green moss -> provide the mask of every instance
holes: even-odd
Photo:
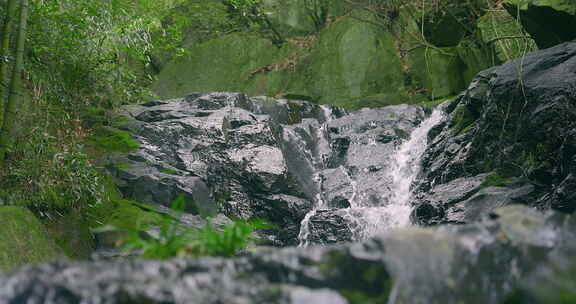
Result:
[[[49,234],[55,241],[58,246],[63,250],[67,257],[75,259],[89,259],[95,246],[94,238],[90,230],[89,223],[83,216],[77,212],[68,213],[70,214],[43,221]]]
[[[24,208],[12,206],[0,207],[0,221],[2,224],[2,229],[0,229],[0,270],[5,271],[9,271],[26,264],[35,263],[41,263],[53,260],[62,257],[62,254],[58,247],[49,236],[45,228],[37,218],[28,210]]]
[[[497,173],[492,173],[486,177],[485,181],[481,184],[480,188],[485,188],[493,186],[498,187],[502,187],[506,185],[506,183],[510,182],[511,179],[500,175]]]
[[[384,29],[362,20],[370,20],[378,22],[373,15],[354,12],[354,17],[346,17],[342,18],[321,32],[306,62],[302,62],[303,67],[302,76],[308,77],[307,88],[310,95],[319,100],[320,103],[328,103],[350,108],[359,108],[367,106],[361,103],[365,97],[381,94],[385,94],[389,96],[386,100],[387,104],[398,99],[405,82],[405,77],[400,59],[395,48],[395,37]]]
[[[153,91],[162,98],[173,98],[182,96],[192,91],[239,91],[254,95],[272,95],[279,93],[270,87],[278,88],[283,86],[284,77],[271,79],[267,76],[268,70],[274,70],[286,60],[295,52],[300,51],[294,46],[288,43],[281,48],[276,47],[269,41],[254,35],[237,33],[224,36],[190,47],[186,56],[179,57],[168,63],[158,76],[158,80],[152,86]],[[262,74],[255,72],[262,70]]]
[[[118,164],[114,164],[113,167],[120,170],[124,170],[132,168],[132,165],[128,163],[116,163]]]
[[[449,97],[439,98],[434,100],[421,102],[420,105],[424,107],[434,107],[452,99],[456,98],[456,96],[447,96]]]
[[[552,8],[556,10],[565,12],[569,14],[576,15],[576,3],[572,0],[506,0],[505,2],[519,7],[520,9],[525,10],[532,6],[546,6]]]
[[[474,126],[475,120],[476,120],[474,116],[468,108],[464,105],[458,105],[453,115],[451,128],[454,130],[456,134],[461,134],[467,132],[470,128]]]
[[[162,167],[161,172],[168,174],[175,175],[180,175],[180,174],[177,170],[170,168],[163,168]]]
[[[410,53],[409,60],[412,72],[427,92],[428,98],[433,99],[456,95],[465,88],[463,74],[466,67],[458,55],[458,49],[455,47],[446,47],[444,48],[419,48]]]
[[[108,225],[123,229],[144,229],[160,222],[163,217],[155,211],[154,207],[133,201],[127,200],[114,200],[100,207],[100,210],[96,211],[100,213],[100,217],[103,225]]]
[[[463,75],[464,83],[466,84],[470,83],[479,72],[501,63],[501,61],[495,54],[493,44],[485,43],[482,39],[480,34],[476,34],[471,38],[463,39],[456,48],[456,51],[463,63]]]
[[[340,290],[340,294],[348,300],[350,304],[372,304],[387,303],[390,293],[393,287],[392,281],[388,279],[382,287],[382,293],[379,295],[369,295],[361,291],[356,290],[344,289]]]
[[[536,44],[530,39],[509,39],[505,37],[521,37],[525,35],[521,25],[509,14],[505,11],[492,10],[488,12],[477,21],[477,25],[480,31],[483,42],[484,41],[491,44],[495,49],[495,54],[499,61],[503,62],[512,59],[520,57],[529,52],[537,50]]]
[[[122,152],[126,153],[134,151],[139,148],[139,144],[128,132],[109,127],[103,127],[98,129],[96,135],[87,138],[87,142],[95,148],[104,150],[108,152]]]
[[[338,250],[332,250],[327,253],[325,257],[325,262],[319,266],[319,270],[328,277],[342,277],[354,272],[354,280],[334,281],[336,288],[349,302],[354,304],[375,303],[386,303],[393,286],[393,282],[388,273],[384,263],[376,261],[362,261],[350,256],[347,252]]]

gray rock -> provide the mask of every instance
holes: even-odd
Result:
[[[166,261],[127,260],[90,262],[57,262],[36,266],[30,266],[11,274],[0,274],[0,303],[33,303],[58,304],[77,303],[324,303],[417,303],[500,303],[523,282],[522,278],[570,248],[576,240],[574,218],[556,213],[541,213],[524,206],[508,206],[494,211],[492,218],[472,224],[431,228],[414,228],[400,229],[376,236],[363,242],[345,245],[301,248],[259,248],[247,255],[231,259],[217,258],[177,259]]]
[[[324,208],[342,208],[379,205],[388,200],[388,196],[376,190],[389,187],[390,179],[386,171],[390,156],[396,147],[418,125],[425,115],[423,109],[417,106],[402,105],[376,109],[365,109],[349,113],[337,107],[316,105],[308,102],[280,100],[260,97],[251,98],[235,93],[212,93],[208,94],[193,94],[181,99],[127,106],[122,113],[140,145],[139,150],[115,160],[116,166],[110,166],[124,195],[132,199],[165,206],[182,193],[190,204],[186,211],[193,214],[208,215],[220,212],[231,218],[264,218],[279,228],[265,232],[270,245],[295,245],[300,231],[300,223],[314,205]],[[316,239],[337,241],[342,239],[327,236],[331,233],[313,229],[322,235]],[[342,223],[319,224],[319,226],[334,227]],[[337,220],[337,217],[328,217],[325,221]]]

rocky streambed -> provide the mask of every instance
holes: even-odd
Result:
[[[166,206],[181,193],[190,203],[187,212],[200,216],[263,217],[278,227],[262,234],[270,248],[260,248],[235,259],[206,258],[165,261],[130,260],[83,262],[61,262],[31,267],[0,277],[0,301],[11,303],[504,303],[550,303],[574,297],[575,261],[572,257],[575,230],[573,213],[576,202],[576,43],[568,43],[540,51],[480,73],[463,94],[432,109],[413,105],[402,105],[349,112],[332,106],[259,97],[251,98],[235,93],[195,93],[179,99],[151,102],[124,108],[122,128],[129,130],[140,144],[138,151],[114,157],[110,167],[124,196],[140,201]]]

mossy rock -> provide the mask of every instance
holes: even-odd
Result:
[[[458,50],[456,47],[438,48],[422,47],[410,53],[409,59],[411,70],[426,91],[427,95],[430,100],[456,95],[464,89],[466,85],[463,77],[466,67],[458,54]]]
[[[28,264],[42,263],[54,260],[63,257],[62,252],[51,238],[42,224],[28,209],[12,206],[4,206],[0,208],[0,222],[2,222],[2,229],[0,229],[0,270],[5,271],[9,271],[21,266]]]
[[[393,285],[393,281],[384,263],[380,261],[372,261],[359,259],[351,257],[348,252],[337,250],[327,251],[325,256],[324,263],[320,265],[320,272],[329,278],[331,277],[338,278],[331,281],[332,286],[352,304],[377,303],[386,303],[392,290]],[[341,279],[350,273],[355,273],[355,280],[351,281]]]
[[[121,130],[111,127],[102,127],[96,130],[96,134],[87,138],[87,143],[92,147],[98,150],[102,150],[106,152],[119,152],[126,153],[134,151],[139,148],[139,142],[135,140],[129,132]]]
[[[525,29],[534,39],[539,48],[547,48],[558,44],[576,39],[576,6],[576,2],[572,0],[505,0],[503,4],[509,13],[520,21]]]
[[[287,60],[292,54],[298,50],[295,46],[287,44],[281,48],[276,47],[269,41],[254,35],[237,33],[220,37],[189,48],[187,55],[178,58],[168,63],[159,75],[157,80],[152,87],[153,91],[161,98],[173,98],[183,96],[191,92],[226,91],[239,91],[254,95],[264,95],[268,93],[268,83],[261,87],[257,83],[259,74],[266,74],[270,71],[281,68],[283,61]]]
[[[490,11],[477,20],[477,26],[480,32],[482,41],[494,48],[496,56],[500,62],[504,62],[516,58],[520,57],[531,51],[535,51],[537,47],[535,43],[528,34],[525,34],[520,23],[511,16],[506,11]]]
[[[371,4],[369,0],[357,0],[353,2],[338,0],[317,0],[313,1],[307,0],[263,0],[263,7],[272,23],[284,37],[288,38],[298,36],[308,35],[316,33],[324,25],[320,24],[316,25],[313,20],[311,12],[315,12],[319,16],[321,10],[325,10],[326,17],[331,20],[344,15],[351,9],[360,5],[366,5]]]
[[[109,225],[117,228],[129,230],[132,229],[145,229],[160,222],[162,217],[158,212],[156,212],[154,207],[152,206],[134,201],[126,200],[115,200],[101,207],[100,213],[102,213],[102,221],[103,225]]]
[[[364,97],[380,94],[397,94],[404,86],[405,80],[401,62],[395,48],[395,38],[391,33],[366,21],[377,17],[366,15],[343,17],[321,32],[316,43],[309,56],[302,64],[306,65],[303,75],[307,80],[310,95],[324,103],[328,103],[350,108],[358,108],[366,106],[357,102]]]
[[[471,38],[463,39],[455,49],[463,64],[462,76],[465,84],[470,83],[479,72],[501,63],[501,60],[496,56],[494,48],[492,44],[488,44],[483,41],[481,37],[475,37]]]
[[[453,114],[453,118],[451,120],[451,127],[456,134],[460,134],[464,133],[474,126],[477,118],[475,114],[465,105],[461,104],[456,107]]]
[[[163,215],[157,212],[154,207],[134,201],[118,199],[106,203],[93,211],[99,219],[99,225],[94,229],[97,241],[99,247],[118,247],[125,241],[131,231],[144,231],[149,228],[158,224],[162,221]]]
[[[55,241],[58,246],[63,249],[67,257],[75,259],[86,259],[90,258],[95,246],[94,238],[90,230],[89,223],[82,215],[75,212],[70,213],[58,218],[47,220],[44,223],[49,234]]]

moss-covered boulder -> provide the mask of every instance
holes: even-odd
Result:
[[[477,25],[480,32],[482,41],[494,48],[498,61],[503,62],[520,57],[528,53],[537,49],[535,42],[531,39],[530,35],[525,33],[520,23],[505,11],[494,10],[488,12],[478,20]]]
[[[2,224],[2,229],[0,229],[0,271],[9,271],[25,264],[46,262],[52,260],[62,257],[61,251],[53,240],[51,239],[42,223],[27,209],[13,206],[4,206],[0,208],[0,221]]]
[[[570,41],[576,38],[576,2],[572,0],[505,0],[504,5],[510,14],[518,19],[522,24],[525,29],[535,40],[539,48],[547,48],[563,42]]]
[[[466,85],[463,78],[465,66],[458,54],[457,49],[452,47],[438,48],[423,47],[411,52],[409,61],[411,64],[411,71],[420,82],[431,100],[455,95],[464,89]]]
[[[162,98],[173,98],[193,92],[224,91],[238,91],[248,94],[301,99],[351,108],[372,107],[402,103],[415,103],[452,96],[462,91],[478,72],[536,49],[534,42],[522,30],[520,25],[503,9],[492,8],[480,19],[481,13],[488,9],[484,1],[461,3],[441,2],[441,8],[427,4],[424,9],[418,6],[389,3],[376,8],[374,3],[359,1],[355,9],[340,1],[325,0],[290,0],[284,1],[266,0],[264,6],[274,24],[288,39],[281,47],[255,34],[235,33],[191,45],[186,56],[174,59],[163,68],[152,88]],[[310,3],[327,6],[326,24],[320,26],[313,21]]]
[[[257,95],[268,93],[267,86],[256,86],[254,76],[268,69],[281,69],[283,61],[287,59],[297,49],[290,45],[280,48],[276,47],[270,41],[253,35],[241,34],[229,34],[191,47],[187,55],[179,57],[167,64],[158,77],[152,88],[162,98],[172,98],[185,95],[195,91],[242,91]]]
[[[273,23],[284,36],[288,37],[302,35],[308,35],[315,32],[324,25],[325,18],[331,15],[340,15],[344,13],[343,5],[345,5],[344,1],[334,0],[317,0],[313,1],[307,0],[264,0],[264,9]]]
[[[364,106],[357,102],[365,97],[377,94],[388,94],[391,99],[403,98],[401,90],[404,84],[404,77],[401,63],[394,46],[394,38],[391,34],[376,26],[353,17],[344,17],[320,33],[317,43],[306,61],[306,69],[303,76],[308,78],[308,87],[310,95],[323,102],[352,108]]]

